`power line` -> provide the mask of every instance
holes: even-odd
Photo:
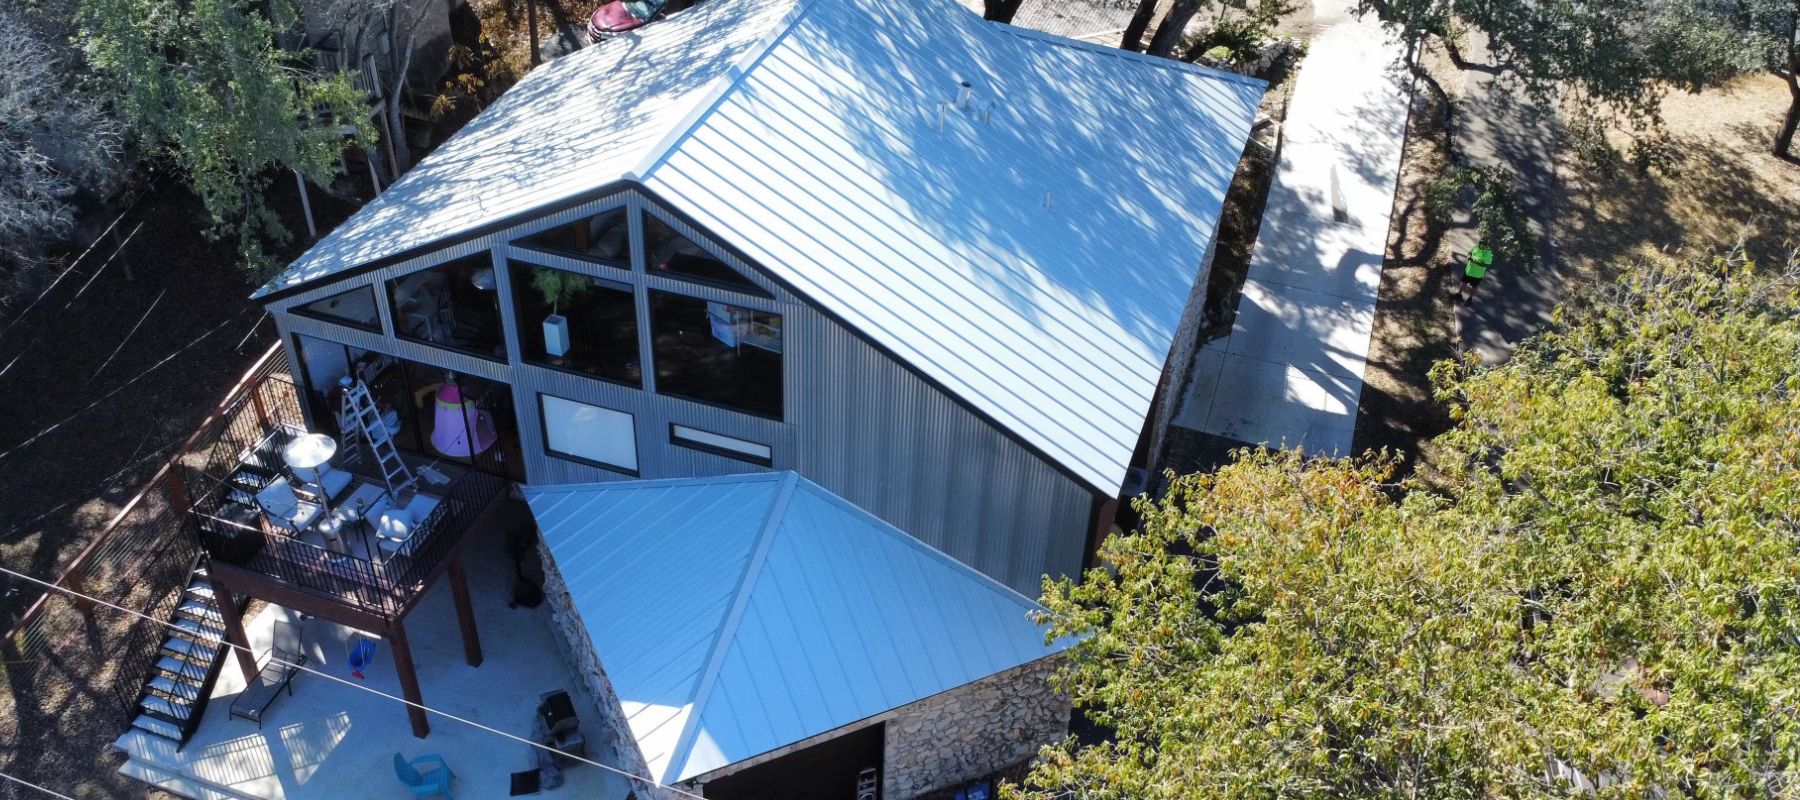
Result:
[[[56,429],[78,418],[130,386],[136,382],[211,336],[228,324],[238,319],[244,314],[240,311],[216,326],[196,337],[180,348],[176,349],[154,364],[95,400],[75,413],[37,432],[30,437],[0,454],[0,463]]]
[[[36,784],[34,784],[1,771],[0,773],[0,779],[4,779],[33,789],[55,798],[60,798],[60,800],[75,800],[73,798]]]
[[[268,657],[269,662],[312,675],[456,721],[477,729],[494,734],[622,776],[632,781],[664,789],[694,800],[707,800],[703,796],[580,756],[574,755],[522,737],[434,708],[418,703],[296,663],[292,663],[275,657],[272,652]],[[0,566],[0,572],[52,590],[76,597],[147,621],[179,633],[192,633],[171,623],[113,603]],[[256,656],[254,651],[222,637],[219,644]],[[230,597],[216,598],[222,602],[232,602]]]

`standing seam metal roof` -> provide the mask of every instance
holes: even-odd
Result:
[[[1058,652],[1069,643],[1049,643],[1028,616],[1038,605],[909,536],[790,471],[710,478],[526,488],[526,495],[653,776],[668,783],[693,777]]]
[[[781,279],[1097,489],[1117,488],[1125,472],[1264,88],[1259,80],[991,24],[948,0],[713,0],[625,38],[580,52],[538,70],[384,195],[318,244],[262,292],[286,289],[623,179],[638,181]],[[956,107],[966,80],[970,100]]]

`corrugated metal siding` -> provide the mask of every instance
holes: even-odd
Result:
[[[767,471],[768,467],[670,444],[667,426],[675,423],[771,446],[774,469],[792,469],[867,511],[1031,597],[1037,595],[1042,574],[1073,574],[1079,569],[1093,497],[1088,489],[856,335],[788,293],[672,215],[663,216],[674,227],[748,275],[775,295],[775,300],[749,298],[656,275],[637,276],[640,320],[648,288],[676,288],[685,294],[776,311],[784,315],[784,420],[775,421],[521,362],[506,266],[508,256],[617,280],[631,275],[559,256],[511,250],[504,241],[622,204],[638,209],[652,201],[632,192],[603,198],[556,215],[270,304],[282,334],[301,333],[511,384],[528,483],[542,485],[623,480],[634,476],[554,456],[544,450],[538,394],[547,394],[633,414],[636,429],[640,478],[677,478]],[[511,366],[279,311],[357,285],[376,285],[386,331],[390,329],[384,281],[483,249],[493,250]],[[641,264],[642,232],[634,226],[631,242]],[[642,336],[643,363],[651,364],[647,336]]]

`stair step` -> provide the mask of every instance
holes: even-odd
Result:
[[[156,695],[147,695],[140,700],[139,706],[147,713],[162,715],[164,719],[179,721],[186,720],[193,707],[187,703]]]
[[[222,616],[217,607],[212,602],[193,599],[187,599],[177,609],[177,615],[200,620],[207,623],[222,622]]]
[[[156,670],[172,676],[190,676],[195,672],[196,665],[171,655],[164,655],[158,659],[155,665]]]
[[[212,658],[216,656],[219,650],[218,646],[199,643],[176,636],[171,636],[163,642],[162,649],[192,661],[210,662]]]
[[[209,582],[203,581],[195,581],[186,589],[185,594],[190,597],[197,598],[204,598],[210,600],[214,598],[214,592]]]
[[[178,680],[168,677],[159,675],[148,682],[147,686],[154,691],[190,702],[198,698],[200,687],[185,680]]]
[[[144,714],[139,714],[132,721],[131,726],[147,733],[179,743],[181,742],[181,727],[161,719]]]
[[[217,642],[223,639],[224,631],[222,626],[209,624],[189,617],[181,617],[174,620],[172,624],[187,635],[212,642]]]

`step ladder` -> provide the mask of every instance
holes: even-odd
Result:
[[[398,506],[405,506],[416,492],[416,478],[401,457],[392,439],[391,432],[383,421],[364,381],[345,376],[339,380],[343,390],[339,415],[341,432],[340,452],[354,452],[353,444],[358,437],[367,444],[386,483],[389,494]]]

